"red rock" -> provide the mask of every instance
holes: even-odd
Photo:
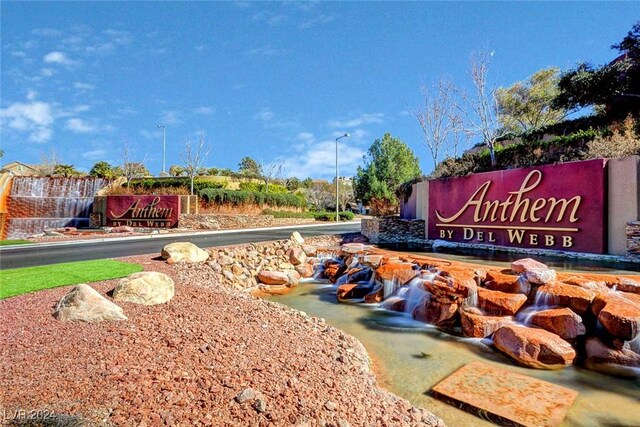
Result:
[[[287,274],[283,272],[263,270],[258,273],[258,280],[262,283],[268,285],[285,285],[289,283],[289,278]]]
[[[585,278],[574,276],[565,279],[561,282],[574,286],[577,286],[582,288],[596,292],[604,292],[608,290],[607,284],[603,281],[597,281]]]
[[[383,293],[384,291],[382,286],[379,286],[372,292],[368,294],[364,297],[364,302],[368,304],[380,303],[382,301],[383,297]]]
[[[524,277],[532,284],[536,284],[543,285],[552,282],[556,280],[556,274],[555,270],[547,269],[533,269],[524,271]]]
[[[495,332],[493,336],[494,345],[500,350],[513,358],[521,364],[530,367],[540,369],[556,369],[563,368],[571,364],[576,356],[574,349],[568,343],[558,336],[542,329],[537,329],[516,325],[508,325],[502,327]]]
[[[528,295],[531,290],[531,286],[527,280],[520,276],[505,274],[493,271],[488,271],[482,285],[487,289],[508,293],[518,293]]]
[[[514,315],[522,306],[526,302],[527,298],[524,294],[513,294],[497,291],[490,290],[479,287],[478,290],[478,307],[490,314],[501,315]]]
[[[331,281],[329,282],[335,283],[338,277],[339,277],[346,271],[346,266],[336,261],[329,260],[325,262],[325,268],[322,274]]]
[[[287,255],[291,264],[295,266],[301,264],[305,262],[307,258],[306,254],[302,248],[298,247],[292,247],[287,253]]]
[[[110,232],[113,233],[132,233],[135,231],[134,228],[127,226],[118,226],[110,229]]]
[[[537,289],[536,300],[539,305],[568,307],[579,315],[585,314],[596,295],[595,292],[575,286],[569,285],[559,282],[552,282]]]
[[[546,270],[548,269],[547,265],[530,258],[521,259],[511,262],[511,269],[516,273],[523,273],[528,270]]]
[[[343,301],[349,299],[359,299],[364,298],[367,294],[371,292],[371,287],[367,286],[363,286],[356,284],[345,284],[339,286],[336,291],[337,297],[339,301]]]
[[[640,295],[640,277],[636,280],[628,278],[620,277],[614,282],[609,282],[608,285],[615,290],[629,293],[638,294]]]
[[[607,331],[610,334],[614,337],[627,341],[633,340],[640,332],[640,298],[635,298],[637,294],[629,294],[618,292],[612,292],[604,297],[600,296],[599,301],[604,298],[605,306],[598,311],[598,320]]]
[[[363,243],[347,243],[342,245],[341,249],[343,253],[350,254],[355,254],[363,251],[365,247]]]
[[[430,297],[425,297],[415,308],[412,314],[413,318],[420,321],[438,326],[451,326],[456,324],[459,305],[456,303],[448,303],[442,302]]]
[[[628,344],[619,349],[613,348],[606,345],[597,338],[594,337],[587,339],[585,346],[586,355],[585,366],[589,369],[598,371],[613,375],[628,377],[640,377],[640,355],[630,349]]]
[[[299,273],[301,277],[305,278],[309,278],[314,276],[314,270],[312,265],[308,263],[304,263],[304,264],[297,265],[295,268],[298,273]]]
[[[414,264],[410,263],[396,262],[388,263],[376,268],[376,278],[378,281],[389,280],[397,280],[399,285],[404,285],[419,274],[419,270],[414,270]]]
[[[534,313],[530,319],[532,324],[555,334],[565,339],[575,339],[577,336],[585,334],[586,330],[581,317],[568,308],[560,308],[556,309],[545,310]]]
[[[470,279],[463,281],[457,279],[453,277],[444,278],[437,276],[433,282],[425,281],[424,284],[425,289],[434,295],[440,297],[449,297],[451,301],[458,299],[463,299],[468,297],[472,293],[476,292],[477,285],[474,280]]]
[[[508,316],[487,316],[483,314],[481,310],[472,308],[465,308],[460,310],[461,321],[463,333],[466,337],[484,338],[490,336],[498,329],[503,326],[513,323],[512,317]]]

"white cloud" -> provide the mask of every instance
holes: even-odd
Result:
[[[383,113],[364,113],[358,117],[350,119],[338,120],[330,120],[327,125],[332,128],[339,128],[346,129],[361,126],[365,124],[376,123],[382,123],[384,115]]]
[[[257,113],[254,117],[255,120],[259,120],[264,122],[267,121],[271,121],[274,117],[274,113],[268,109],[263,109],[261,112]]]
[[[363,129],[356,129],[348,132],[350,140],[355,140],[360,141],[367,137],[368,133],[368,132]],[[340,131],[336,131],[332,133],[332,137],[336,138],[344,135],[344,132]]]
[[[147,139],[153,139],[158,140],[156,139],[162,138],[162,131],[157,131],[141,130],[140,132],[141,136],[142,136]]]
[[[288,175],[297,177],[303,179],[310,176],[317,178],[322,178],[331,179],[335,174],[335,148],[336,150],[335,140],[326,140],[315,142],[311,133],[303,132],[297,135],[297,138],[303,142],[294,145],[295,154],[290,154],[290,156],[281,161]],[[349,176],[355,174],[356,167],[359,165],[365,152],[360,148],[341,140],[338,145],[339,159],[339,168],[341,176]]]
[[[93,85],[81,82],[74,82],[73,85],[73,87],[79,90],[91,90],[95,89],[95,85],[94,87]]]
[[[247,55],[252,56],[273,56],[285,53],[285,50],[272,47],[273,46],[262,46],[264,47],[255,48],[250,50],[246,52]]]
[[[107,153],[107,150],[102,149],[98,149],[96,150],[92,150],[84,152],[80,155],[84,158],[88,160],[100,160],[104,159]]]
[[[79,118],[72,118],[67,120],[65,128],[73,132],[78,133],[92,133],[98,131],[96,127],[91,125]]]
[[[68,58],[64,52],[54,51],[47,54],[43,57],[44,62],[48,63],[52,63],[64,65],[70,65],[74,63]]]
[[[36,96],[37,98],[37,93],[35,90],[31,89],[29,89],[27,93],[27,99],[31,101],[35,100]]]
[[[182,122],[179,112],[174,110],[167,110],[162,112],[162,117],[161,117],[159,122],[158,123],[166,125],[172,125],[177,124]]]
[[[48,37],[60,37],[62,34],[62,32],[58,30],[50,28],[36,28],[30,32],[34,35]]]
[[[198,114],[206,115],[210,115],[214,113],[215,111],[215,109],[211,107],[203,106],[199,107],[198,107],[193,110],[193,113]]]
[[[21,58],[26,58],[27,56],[26,52],[22,51],[12,51],[11,54],[13,56]]]
[[[55,70],[51,68],[43,68],[40,73],[42,76],[46,77],[50,77],[54,75],[55,74]]]
[[[111,41],[117,44],[127,44],[131,42],[132,38],[131,34],[127,31],[116,30],[112,29],[106,29],[103,33],[109,37]]]
[[[54,121],[54,117],[52,105],[47,103],[30,99],[29,103],[22,103],[18,102],[11,104],[6,109],[0,109],[0,122],[9,128],[20,133],[27,133],[29,141],[40,143],[46,142],[51,138],[52,134],[51,126]]]
[[[335,20],[338,16],[331,14],[332,15],[322,14],[314,18],[303,22],[297,26],[301,29],[307,29],[315,26],[327,24]]]

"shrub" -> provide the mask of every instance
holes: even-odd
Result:
[[[265,193],[261,192],[240,190],[226,190],[220,189],[206,188],[199,191],[199,194],[207,204],[229,204],[237,206],[239,205],[252,204],[261,206],[266,205],[277,207],[295,207],[300,208],[304,207],[306,203],[304,199],[292,194]]]
[[[177,177],[173,178],[165,178],[161,179],[149,178],[131,181],[130,186],[135,194],[142,194],[152,192],[156,194],[176,194],[175,189],[185,189],[178,191],[178,194],[189,194],[190,190],[190,178],[186,177]],[[213,181],[195,178],[194,181],[194,191],[197,192],[206,188],[226,188],[228,181]]]
[[[599,158],[597,157],[612,158],[634,155],[640,155],[640,139],[635,130],[637,125],[630,115],[622,123],[612,126],[613,130],[611,136],[598,136],[588,143],[587,157],[592,158]]]
[[[349,211],[343,211],[339,213],[339,215],[340,219],[344,221],[350,221],[354,219],[355,218],[355,214],[353,212]]]
[[[285,211],[281,211],[263,210],[263,214],[272,216],[275,218],[314,218],[314,213],[310,212],[299,212]]]

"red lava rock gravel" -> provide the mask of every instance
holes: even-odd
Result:
[[[153,306],[119,303],[130,320],[92,324],[59,322],[52,317],[53,305],[69,291],[69,287],[42,291],[0,301],[0,416],[14,413],[18,409],[47,411],[81,417],[99,425],[143,426],[170,425],[255,426],[391,426],[444,425],[439,419],[378,387],[369,367],[370,362],[360,343],[351,336],[301,312],[211,282],[207,265],[169,265],[150,256],[126,258],[143,264],[145,268],[170,274],[176,282],[176,296],[166,304]],[[117,280],[91,285],[103,294],[113,289]]]

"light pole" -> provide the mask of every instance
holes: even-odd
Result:
[[[163,152],[162,169],[161,176],[166,176],[165,168],[166,148],[166,129],[165,125],[158,124],[157,126],[158,128],[162,128],[163,132]]]
[[[338,166],[338,141],[343,138],[351,136],[347,133],[345,133],[345,134],[335,139],[336,143],[336,221],[338,224],[339,220],[339,186],[338,181],[339,183]]]

